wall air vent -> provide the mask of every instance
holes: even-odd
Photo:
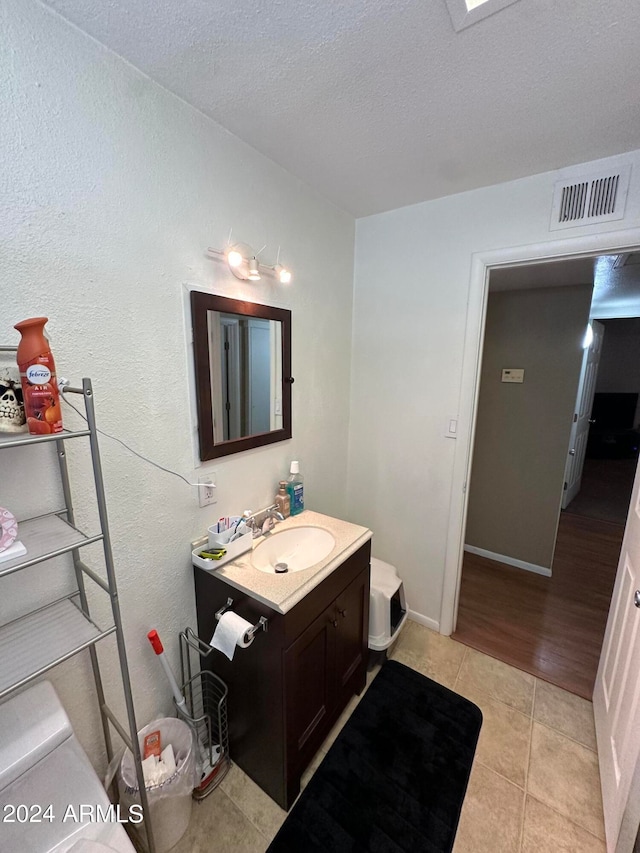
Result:
[[[556,182],[554,192],[550,230],[588,225],[594,223],[623,219],[631,169],[631,166],[625,166],[603,175],[584,177],[576,180]]]

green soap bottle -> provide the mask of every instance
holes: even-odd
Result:
[[[303,476],[300,474],[298,461],[292,461],[290,467],[290,473],[287,482],[287,490],[290,500],[290,509],[291,517],[300,514],[304,509],[304,495]]]

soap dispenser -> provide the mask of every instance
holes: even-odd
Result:
[[[291,513],[290,506],[290,498],[287,489],[287,481],[282,479],[279,483],[279,489],[275,497],[275,503],[279,511],[283,516],[285,518],[289,517]]]

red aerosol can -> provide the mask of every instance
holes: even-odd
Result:
[[[44,334],[44,327],[49,318],[40,317],[24,320],[14,326],[22,336],[17,352],[17,358],[23,391],[25,412],[29,432],[34,435],[56,433],[63,431],[59,394],[54,361],[48,342]]]

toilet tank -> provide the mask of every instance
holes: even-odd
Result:
[[[123,827],[109,812],[110,802],[102,784],[73,732],[69,719],[51,683],[43,680],[0,703],[0,800],[4,809],[15,812],[17,819],[0,821],[0,853],[84,853],[136,853]],[[108,817],[104,820],[65,818],[68,806],[78,810],[84,804]],[[18,810],[26,808],[35,820],[22,820]]]
[[[47,755],[72,736],[73,732],[69,719],[61,703],[50,682],[44,681],[0,704],[0,791],[9,786]]]

